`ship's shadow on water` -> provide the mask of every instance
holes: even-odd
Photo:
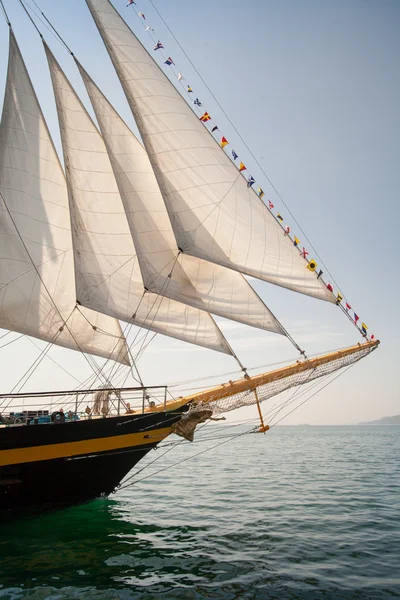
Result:
[[[398,429],[369,430],[357,428],[282,428],[268,437],[251,435],[244,445],[240,440],[232,442],[229,453],[211,452],[174,470],[168,470],[106,499],[40,516],[1,524],[0,529],[0,600],[203,600],[367,600],[400,598],[400,527],[399,520],[400,466],[398,461],[400,437]],[[170,463],[191,453],[188,447],[179,447]]]
[[[3,526],[0,544],[1,600],[18,600],[26,597],[32,600],[91,599],[115,600],[120,599],[184,598],[188,599],[213,598],[266,598],[266,592],[249,591],[247,585],[228,581],[248,577],[260,568],[260,561],[249,564],[237,549],[237,559],[229,563],[221,560],[221,556],[213,555],[212,547],[217,535],[200,524],[191,526],[168,525],[167,520],[160,525],[160,515],[157,516],[157,525],[136,521],[125,504],[111,499],[102,499],[81,506],[54,512],[35,518],[26,518]],[[241,540],[233,533],[225,538],[226,545],[234,547]],[[265,548],[266,552],[273,549],[273,539]],[[211,552],[203,552],[209,544]],[[265,570],[263,577],[270,578]]]

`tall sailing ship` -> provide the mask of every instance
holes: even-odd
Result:
[[[235,154],[227,154],[227,142],[197,98],[190,105],[184,96],[193,92],[179,73],[174,84],[108,0],[80,0],[86,3],[117,74],[142,140],[138,140],[57,31],[82,78],[97,121],[96,125],[47,44],[24,1],[19,1],[43,40],[56,103],[63,155],[61,163],[4,6],[0,1],[9,29],[9,59],[0,135],[0,324],[5,338],[10,331],[45,341],[46,347],[13,389],[0,395],[0,509],[2,517],[79,503],[113,492],[131,469],[172,432],[191,441],[196,426],[237,408],[256,405],[260,419],[259,431],[266,432],[270,426],[263,416],[263,403],[278,394],[328,376],[370,354],[378,345],[339,292],[330,283],[275,212]],[[232,356],[242,372],[239,379],[177,398],[167,386],[147,387],[140,377],[128,333],[135,326],[134,343],[141,339],[140,353],[146,348],[149,331]],[[246,276],[332,304],[332,310],[342,310],[362,334],[361,341],[350,347],[310,358],[256,293]],[[211,315],[215,315],[286,337],[299,354],[296,363],[251,376]],[[75,389],[28,393],[22,390],[53,344],[81,353],[94,374]],[[175,63],[163,54],[163,44],[155,39],[154,49],[165,67]],[[137,385],[125,386],[128,376],[133,376]],[[100,366],[95,357],[104,359]]]

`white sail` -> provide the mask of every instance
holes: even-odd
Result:
[[[186,254],[179,253],[169,217],[150,162],[144,148],[80,64],[76,61],[94,109],[113,169],[134,241],[145,286],[149,290],[217,315],[278,333],[283,333],[279,324],[242,275],[232,270]]]
[[[75,309],[76,303],[71,233],[65,177],[15,38],[11,32],[8,74],[0,133],[0,327],[48,341],[58,345],[109,358],[129,364],[127,347],[118,320],[84,309]]]
[[[205,312],[150,292],[145,292],[135,248],[122,202],[111,165],[103,139],[67,78],[48,47],[44,44],[50,69],[57,105],[66,171],[72,225],[77,295],[80,304],[98,311],[172,337],[226,353],[231,352],[223,336],[210,315]]]
[[[335,298],[315,272],[308,270],[306,262],[264,204],[227,156],[132,32],[108,0],[86,0],[119,76],[151,162],[166,204],[178,245],[186,253],[225,266],[283,287],[334,303]]]

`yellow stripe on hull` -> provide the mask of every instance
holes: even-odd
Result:
[[[166,427],[148,432],[136,433],[92,439],[80,441],[46,445],[0,451],[0,466],[33,462],[64,458],[97,453],[101,452],[151,444],[161,441],[167,437],[171,432],[171,427]]]

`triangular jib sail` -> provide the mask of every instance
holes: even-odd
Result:
[[[78,301],[82,305],[140,326],[188,342],[226,353],[231,353],[227,343],[210,315],[205,312],[150,292],[145,292],[135,248],[124,209],[103,139],[50,50],[45,44],[57,105],[66,170],[71,215]]]
[[[77,311],[70,221],[66,186],[63,171],[13,33],[11,31],[8,72],[0,135],[0,327],[42,339],[58,345],[109,358],[129,364],[125,340],[117,320],[84,308]]]
[[[257,195],[242,176],[129,28],[108,0],[86,0],[122,84],[156,176],[168,210],[178,246],[186,253],[316,298],[332,302],[334,298],[321,278],[307,268],[307,263]]]
[[[179,252],[166,208],[146,151],[77,60],[77,63],[101,129],[124,206],[133,238],[146,288],[154,292],[217,315],[238,321],[277,333],[283,333],[281,326],[260,299],[242,275],[230,269]]]

